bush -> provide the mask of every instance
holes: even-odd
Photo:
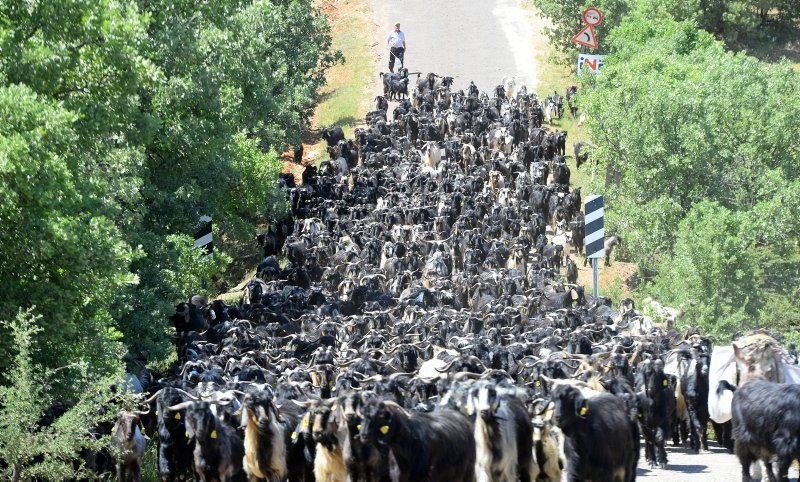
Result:
[[[121,370],[108,377],[97,379],[90,376],[87,366],[80,362],[63,367],[59,370],[44,370],[33,363],[33,338],[42,329],[37,327],[41,321],[41,315],[36,315],[33,308],[26,311],[20,310],[14,320],[1,323],[11,332],[17,350],[7,375],[9,384],[0,388],[0,458],[3,462],[0,471],[5,479],[13,481],[40,479],[58,481],[92,476],[78,456],[82,450],[98,450],[111,446],[108,438],[95,440],[89,436],[89,428],[108,421],[109,414],[116,414],[118,409],[114,402],[110,391],[111,381],[121,379]],[[64,414],[54,419],[50,425],[41,426],[40,421],[53,401],[49,381],[68,372],[73,372],[72,380],[77,380],[73,392],[82,394]]]

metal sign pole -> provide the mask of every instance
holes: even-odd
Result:
[[[593,295],[595,299],[599,298],[599,258],[592,258],[593,284]]]

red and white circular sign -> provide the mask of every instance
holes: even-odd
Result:
[[[585,23],[593,27],[600,25],[603,17],[601,12],[597,8],[593,7],[588,7],[590,8],[585,9],[582,15],[582,17]]]

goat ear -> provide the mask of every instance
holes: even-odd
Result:
[[[581,418],[586,418],[588,411],[588,406],[587,401],[582,395],[578,394],[575,399],[575,411],[577,416]]]

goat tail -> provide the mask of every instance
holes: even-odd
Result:
[[[730,390],[731,392],[735,392],[738,388],[734,385],[733,385],[726,380],[721,380],[718,385],[717,390],[717,395],[718,397],[722,395],[722,393],[726,390]]]

